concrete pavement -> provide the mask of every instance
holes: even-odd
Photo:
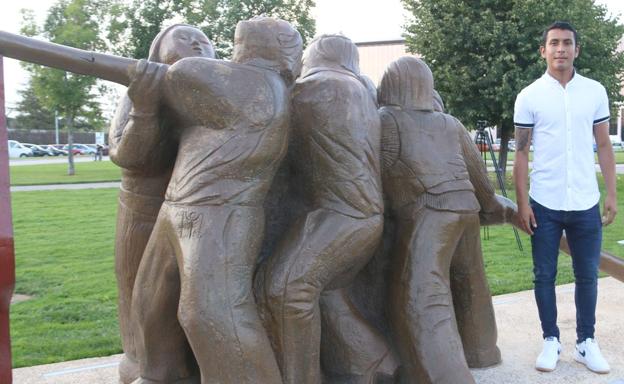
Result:
[[[502,352],[503,363],[493,368],[472,370],[478,384],[624,384],[624,283],[609,277],[599,280],[599,299],[597,311],[597,339],[605,356],[611,364],[611,373],[604,375],[594,374],[572,359],[575,336],[574,285],[570,284],[557,287],[557,298],[559,310],[559,322],[563,347],[561,359],[556,370],[550,373],[537,372],[534,368],[534,361],[541,348],[541,333],[532,291],[527,291],[498,296],[494,298],[499,338],[498,344]],[[17,369],[13,370],[15,384],[117,384],[117,370],[121,355],[88,359]]]
[[[86,183],[64,184],[30,185],[32,186],[11,186],[10,189],[11,192],[27,191],[48,190],[65,190],[88,189],[111,188],[119,188],[121,182],[98,182],[96,183]]]

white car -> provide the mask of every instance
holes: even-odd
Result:
[[[13,158],[14,157],[28,157],[33,156],[32,150],[26,147],[17,141],[13,140],[8,140],[8,143],[9,157]]]

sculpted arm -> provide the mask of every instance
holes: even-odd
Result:
[[[118,108],[110,129],[111,158],[113,162],[121,167],[132,170],[143,170],[147,167],[153,167],[152,161],[155,157],[154,151],[158,149],[162,139],[159,126],[160,90],[162,79],[167,67],[156,63],[151,63],[143,60],[138,63],[136,73]]]
[[[467,131],[459,121],[457,121],[462,150],[468,171],[470,180],[475,189],[475,194],[481,207],[480,216],[482,226],[483,225],[503,224],[509,222],[515,223],[517,215],[516,206],[512,201],[502,196],[495,194],[495,191],[488,177],[487,170],[483,161],[475,145]]]

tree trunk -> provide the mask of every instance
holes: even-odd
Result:
[[[72,177],[75,173],[74,161],[73,152],[73,137],[72,133],[73,125],[73,117],[70,113],[67,116],[66,128],[67,126],[68,149],[68,175]]]
[[[499,126],[501,133],[501,144],[499,152],[499,165],[504,181],[505,179],[508,154],[508,149],[510,137],[511,132],[510,127],[507,126],[504,121],[499,122]]]

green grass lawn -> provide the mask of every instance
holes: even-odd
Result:
[[[121,177],[121,169],[109,161],[91,161],[89,162],[75,162],[75,175],[71,176],[67,176],[67,163],[61,163],[29,165],[10,166],[10,181],[12,186],[26,185],[61,184],[113,181],[119,181]]]
[[[31,300],[11,305],[11,330],[14,367],[28,366],[87,357],[108,355],[121,352],[116,311],[116,286],[114,274],[113,253],[117,189],[101,189],[95,190],[21,192],[12,194],[13,217],[16,253],[16,293],[34,296]]]
[[[116,311],[116,286],[114,274],[113,250],[117,200],[117,189],[17,192],[12,194],[17,270],[16,292],[34,296],[31,300],[14,304],[11,311],[11,326],[14,366],[21,367],[94,356],[103,356],[121,352]],[[487,275],[494,295],[532,288],[532,267],[529,237],[521,233],[524,255],[517,250],[511,226],[498,226],[489,228],[489,239],[482,240]],[[604,230],[604,249],[624,258],[624,246],[614,243],[624,238],[624,176],[618,175],[619,213],[616,223]],[[558,283],[567,283],[573,280],[569,256],[561,255]]]

